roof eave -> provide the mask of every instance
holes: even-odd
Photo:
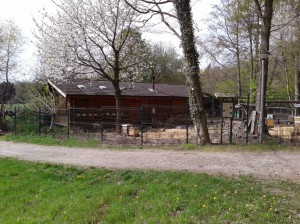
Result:
[[[48,78],[47,82],[57,91],[64,97],[66,98],[66,93],[65,93],[59,88],[50,80]]]

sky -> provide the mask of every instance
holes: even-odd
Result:
[[[39,10],[43,9],[43,7],[48,8],[52,5],[50,0],[0,0],[0,18],[3,20],[13,20],[22,30],[24,34],[24,35],[28,36],[31,34],[31,30],[34,26],[32,17],[33,18],[37,14]]]
[[[21,68],[17,75],[16,80],[22,81],[31,79],[30,70],[34,63],[33,56],[35,49],[34,45],[30,41],[32,38],[32,33],[34,26],[33,17],[37,15],[39,10],[42,10],[44,6],[45,8],[50,7],[52,1],[48,0],[0,0],[0,21],[7,20],[12,20],[21,30],[25,41],[25,45],[23,47],[23,53],[20,57],[21,61],[22,61]]]
[[[47,10],[53,10],[53,5],[51,0],[0,0],[0,20],[10,20],[14,21],[17,26],[21,28],[26,44],[23,49],[22,59],[23,71],[23,75],[29,72],[30,68],[33,64],[34,45],[29,42],[32,40],[32,31],[34,30],[34,26],[33,17],[37,17],[38,13],[44,8]],[[200,20],[205,18],[208,14],[211,8],[211,4],[215,3],[219,0],[200,0],[193,6],[194,10],[194,19],[199,27],[204,27]],[[146,40],[148,38],[154,41],[171,42],[175,46],[179,47],[179,40],[174,36],[164,33],[153,33],[145,35]],[[25,79],[28,78],[26,75],[21,78]]]

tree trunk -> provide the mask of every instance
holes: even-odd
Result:
[[[253,41],[253,26],[251,25],[250,24],[248,30],[249,40],[250,56],[250,87],[249,89],[250,101],[252,101],[253,89],[254,73],[254,58]]]
[[[241,69],[240,52],[240,35],[239,37],[240,32],[239,28],[239,24],[240,22],[238,17],[236,28],[236,49],[237,65],[237,71],[238,87],[238,95],[241,96],[242,96],[242,91],[241,74]],[[238,3],[237,9],[239,12],[239,1]]]
[[[1,106],[0,115],[0,130],[4,129],[4,115],[5,117],[4,110],[2,108],[2,104]]]
[[[190,4],[190,0],[174,0],[173,2],[176,12],[181,32],[181,41],[184,55],[187,66],[187,76],[186,74],[189,97],[189,101],[190,113],[197,132],[196,142],[201,144],[210,143],[210,139],[207,125],[207,121],[206,114],[204,108],[204,98],[203,93],[201,87],[199,75],[200,74],[199,61],[198,62],[199,56],[195,44],[194,31]]]
[[[295,65],[295,100],[298,101],[300,100],[300,53],[299,49],[296,53],[294,61]],[[299,109],[295,108],[294,114],[297,115],[298,115]]]
[[[49,132],[52,132],[54,127],[55,116],[57,116],[55,114],[51,114],[51,120],[49,130]]]
[[[297,52],[294,60],[295,60],[295,88],[295,100],[299,101],[300,99],[300,59],[299,52]]]
[[[259,81],[261,76],[260,73],[260,62],[258,56],[260,49],[259,51],[260,35],[260,31],[259,27],[260,21],[259,17],[257,17],[256,25],[257,27],[255,34],[255,68],[254,66],[255,70],[254,73],[255,77],[254,81],[256,82],[256,100],[255,98],[256,106],[256,110],[259,111],[260,109],[259,101],[260,97],[260,81]]]
[[[284,65],[284,67],[286,79],[286,89],[288,97],[289,102],[291,100],[290,87],[290,83],[289,72],[287,59],[285,54],[284,53],[282,54]]]
[[[120,108],[121,110],[121,93],[119,83],[119,81],[117,81],[113,82],[113,83],[115,94],[116,110],[116,124],[115,122],[116,128],[116,132],[121,132],[121,121],[122,123],[121,113]]]
[[[238,95],[241,96],[242,96],[242,90],[241,75],[241,69],[240,54],[240,50],[238,46],[237,51],[237,71],[238,87]]]
[[[268,57],[263,57],[269,54],[269,49],[271,29],[271,26],[273,14],[273,0],[265,0],[264,3],[264,10],[262,10],[261,4],[258,0],[254,0],[254,1],[256,5],[258,17],[260,17],[261,21],[262,21],[260,50],[261,58],[261,77],[260,75],[258,86],[261,87],[263,84],[263,88],[259,88],[258,91],[260,98],[258,99],[260,99],[256,104],[256,105],[258,109],[257,110],[261,112],[261,118],[260,120],[261,124],[264,128],[263,127],[264,132],[268,130],[265,127],[265,112],[266,92],[268,76],[268,68],[269,62]],[[261,135],[262,137],[262,133],[260,133]]]

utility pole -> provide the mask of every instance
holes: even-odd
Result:
[[[259,137],[259,143],[262,143],[263,141],[264,130],[265,122],[265,111],[266,93],[265,72],[265,63],[269,56],[269,54],[261,54],[257,55],[259,56],[261,63],[261,74],[260,95],[260,99],[259,97],[260,103],[259,101],[260,109],[260,115],[258,131]]]

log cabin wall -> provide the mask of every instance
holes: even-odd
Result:
[[[122,122],[136,124],[140,123],[141,109],[143,107],[143,119],[145,123],[151,123],[155,120],[165,121],[172,116],[181,115],[186,113],[187,98],[169,97],[164,98],[156,97],[140,97],[122,96],[121,100],[121,104]],[[116,113],[115,109],[115,98],[112,96],[68,96],[67,100],[69,103],[71,110],[70,115],[73,123],[93,123],[98,122],[102,119],[101,116],[108,122],[114,123]]]

